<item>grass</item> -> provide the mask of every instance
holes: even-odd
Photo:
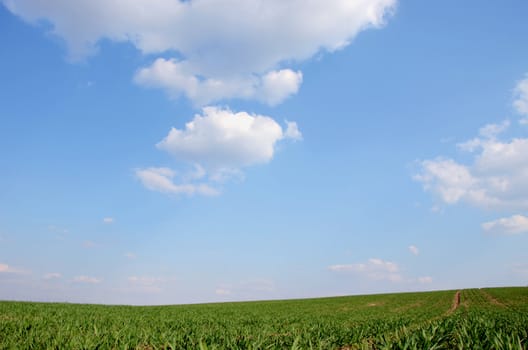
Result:
[[[85,305],[48,303],[0,302],[0,349],[427,349],[526,349],[528,345],[528,288],[496,288],[483,290],[471,289],[462,291],[460,308],[450,311],[456,291],[389,294],[297,300],[148,307]]]

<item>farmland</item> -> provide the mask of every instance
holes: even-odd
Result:
[[[425,349],[526,349],[528,345],[528,287],[476,289],[463,290],[455,297],[457,291],[387,294],[295,300],[164,306],[114,306],[49,303],[0,302],[0,349],[236,349]]]

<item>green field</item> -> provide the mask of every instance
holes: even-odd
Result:
[[[143,307],[131,306],[111,306],[50,303],[0,302],[0,349],[526,349],[528,345],[528,287],[473,289],[460,291],[460,304],[456,303],[455,291],[389,294],[296,300]]]

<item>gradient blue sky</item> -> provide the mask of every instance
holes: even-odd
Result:
[[[206,0],[60,1],[0,0],[0,299],[105,303],[162,304],[303,297],[528,284],[528,4],[525,0],[487,1],[350,0],[308,1]]]

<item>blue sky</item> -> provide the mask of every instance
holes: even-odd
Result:
[[[1,0],[0,5],[0,257],[0,299],[103,303],[164,304],[303,297],[528,284],[528,265],[528,3],[522,0],[476,1],[359,0],[355,1],[273,1],[191,0],[75,1]]]

